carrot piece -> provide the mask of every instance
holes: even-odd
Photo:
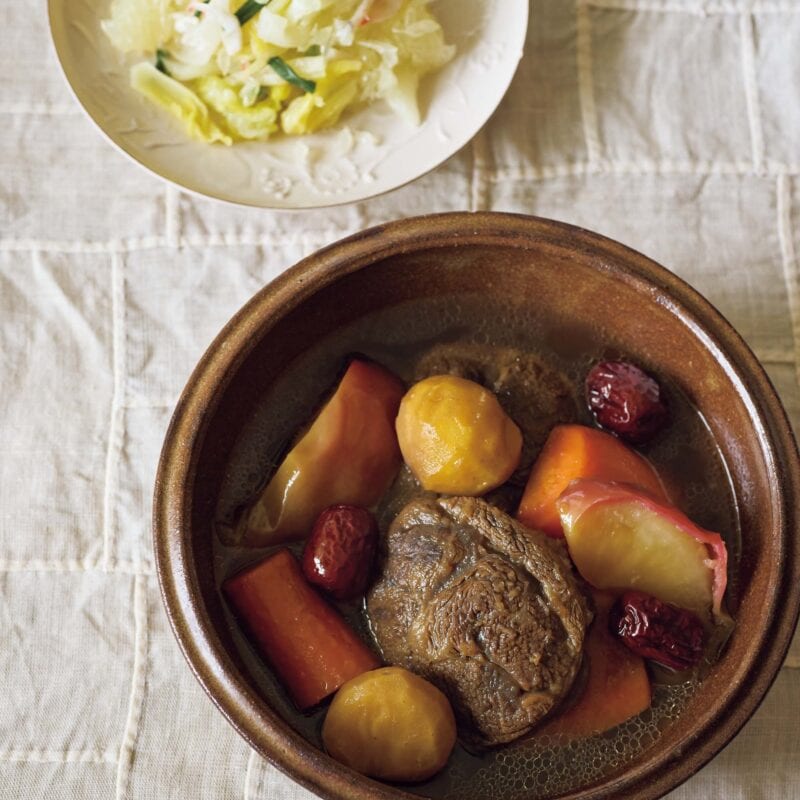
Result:
[[[379,667],[382,663],[335,610],[306,582],[298,562],[289,550],[283,549],[249,569],[234,576],[224,583],[224,591],[264,656],[271,664],[300,710],[305,710],[317,704],[347,681],[366,671]]]
[[[564,735],[568,738],[579,738],[601,733],[614,727],[647,709],[651,702],[651,687],[643,659],[631,652],[608,631],[608,614],[615,597],[613,593],[593,591],[597,614],[585,642],[585,654],[588,661],[588,677],[582,693],[575,703],[560,713],[556,711],[552,720],[539,729],[540,733]]]
[[[645,458],[625,445],[612,435],[599,430],[576,424],[556,426],[550,433],[528,479],[517,515],[520,522],[529,527],[540,530],[553,537],[564,538],[556,501],[573,479],[590,478],[610,482],[624,482],[640,487],[661,502],[669,503],[669,499],[656,471]]]

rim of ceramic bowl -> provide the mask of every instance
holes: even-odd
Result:
[[[456,212],[403,219],[367,229],[311,254],[259,291],[226,325],[203,356],[182,393],[166,435],[155,484],[153,527],[156,564],[162,595],[173,631],[195,676],[229,722],[256,751],[299,783],[327,798],[414,798],[402,789],[362,777],[325,755],[283,721],[238,673],[204,613],[191,557],[190,534],[193,483],[202,441],[224,387],[254,347],[259,334],[322,287],[390,256],[433,248],[469,245],[525,247],[526,242],[568,239],[572,253],[623,280],[663,292],[721,364],[750,410],[763,454],[779,476],[774,487],[779,501],[775,510],[779,578],[771,598],[769,624],[720,701],[681,743],[680,752],[646,751],[632,769],[561,797],[597,800],[609,797],[652,800],[680,784],[706,764],[733,738],[757,708],[777,675],[790,644],[800,609],[800,559],[798,555],[798,518],[791,499],[800,495],[800,464],[796,443],[784,409],[763,367],[736,331],[712,305],[680,278],[640,253],[603,236],[567,224],[529,216],[491,212]]]

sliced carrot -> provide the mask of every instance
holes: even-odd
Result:
[[[540,733],[564,735],[568,738],[579,738],[601,733],[618,725],[647,709],[651,702],[651,687],[643,659],[633,653],[617,640],[608,630],[608,614],[615,596],[611,593],[594,591],[596,616],[585,642],[585,656],[588,662],[588,676],[582,693],[575,703],[560,713],[556,710],[554,718],[539,729]]]
[[[291,552],[284,549],[224,582],[224,591],[263,655],[271,664],[299,709],[304,710],[314,706],[350,679],[381,665],[380,661],[343,619],[305,580],[298,562]]]
[[[633,484],[652,494],[655,499],[668,504],[669,499],[656,471],[645,458],[608,433],[581,425],[557,425],[550,433],[529,477],[517,515],[520,522],[529,527],[540,530],[553,537],[564,537],[556,501],[573,479],[594,478],[598,480]]]

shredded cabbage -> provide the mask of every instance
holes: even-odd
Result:
[[[211,120],[208,107],[195,93],[181,83],[166,75],[147,62],[140,62],[131,68],[131,86],[182,121],[188,132],[196,138],[211,142],[233,143],[231,137],[225,133]]]
[[[117,50],[143,55],[149,60],[135,64],[131,72],[131,85],[180,120],[189,134],[203,141],[229,143],[246,140],[262,140],[279,130],[291,135],[303,134],[336,124],[343,112],[368,102],[383,100],[401,117],[414,126],[420,122],[417,92],[421,76],[438,69],[452,59],[456,48],[445,43],[443,30],[428,8],[428,0],[153,0],[112,0],[111,16],[101,24]]]
[[[174,10],[172,0],[112,0],[109,19],[101,23],[102,28],[117,49],[125,53],[134,52],[144,53],[153,52],[172,36],[172,19],[171,15]]]
[[[232,136],[244,140],[259,139],[277,130],[277,120],[280,106],[271,98],[248,107],[244,105],[239,95],[223,78],[216,76],[210,76],[199,79],[194,85],[198,96],[215,112],[223,117]]]

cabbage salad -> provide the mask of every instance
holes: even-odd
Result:
[[[101,24],[117,50],[144,58],[131,68],[131,86],[181,121],[190,135],[206,142],[232,143],[247,140],[263,140],[279,130],[287,134],[305,134],[335,124],[345,110],[372,101],[385,100],[398,115],[417,126],[421,118],[416,95],[420,77],[445,65],[453,56],[455,48],[445,43],[442,29],[428,8],[427,0],[112,0],[109,18]]]

